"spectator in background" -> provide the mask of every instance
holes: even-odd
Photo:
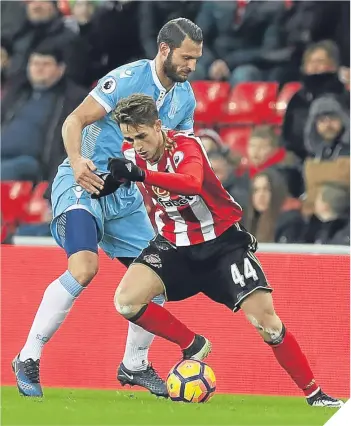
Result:
[[[272,49],[265,51],[262,56],[266,67],[272,68],[278,66],[282,69],[277,77],[277,81],[281,84],[291,81],[295,81],[299,79],[299,71],[303,52],[308,44],[311,42],[311,32],[317,11],[320,6],[320,2],[303,0],[305,1],[294,1],[284,2],[285,6],[280,12],[276,14],[274,22],[271,27],[275,34],[275,38],[279,41],[276,46],[272,46]]]
[[[63,18],[59,12],[55,1],[45,1],[31,0],[26,2],[26,20],[19,29],[10,35],[13,45],[13,55],[9,72],[9,76],[17,76],[25,73],[27,62],[31,51],[43,43],[46,45],[50,44],[63,50],[67,67],[67,74],[79,84],[82,77],[82,70],[86,69],[88,62],[88,49],[80,37],[75,34],[65,26]]]
[[[0,3],[1,11],[0,15],[1,17],[1,37],[3,38],[10,39],[12,35],[18,31],[23,25],[26,20],[26,9],[25,2],[23,1],[2,0]]]
[[[233,167],[224,155],[219,152],[213,151],[209,153],[209,158],[213,170],[225,189],[234,197],[236,197],[236,181],[235,176],[233,171]]]
[[[341,104],[343,108],[349,109],[350,104],[349,95],[342,82],[341,83],[338,76],[339,62],[339,50],[334,42],[326,40],[309,46],[306,50],[303,57],[302,72],[302,83],[303,87],[296,93],[292,97],[287,107],[283,125],[281,143],[288,151],[292,152],[303,161],[308,155],[304,142],[304,130],[308,115],[310,106],[313,101],[319,97],[329,94],[333,95]]]
[[[303,239],[304,243],[321,244],[350,245],[350,209],[349,198],[350,196],[348,188],[333,182],[329,182],[321,185],[316,198],[314,208],[314,213],[307,223],[305,227]]]
[[[303,219],[300,212],[301,204],[299,200],[291,198],[288,193],[287,187],[281,176],[277,171],[270,169],[256,175],[251,182],[250,189],[250,202],[245,214],[244,225],[249,232],[255,235],[259,242],[276,242],[293,243],[298,242],[303,224]]]
[[[8,71],[10,66],[12,53],[12,45],[8,39],[2,38],[1,41],[1,55],[0,60],[1,60],[0,64],[1,68],[1,99],[6,94],[8,83]]]
[[[273,127],[268,125],[261,126],[257,126],[252,132],[249,139],[247,149],[248,173],[250,178],[254,177],[258,172],[282,162],[285,158],[286,152],[283,148],[279,147],[277,134],[275,132]]]
[[[341,80],[344,84],[350,84],[350,74],[350,1],[341,0],[343,1],[331,0],[333,1],[313,2],[317,4],[315,8],[313,23],[311,26],[311,39],[316,42],[325,39],[330,39],[335,42],[339,49],[340,53],[340,67],[339,71]]]
[[[65,75],[66,67],[63,60],[63,55],[60,50],[43,46],[34,51],[30,56],[27,69],[27,78],[13,84],[2,102],[1,119],[1,180],[49,180],[64,157],[64,148],[61,133],[61,129],[64,119],[81,103],[87,92],[72,82]]]
[[[207,1],[202,3],[201,10],[195,22],[202,28],[205,42],[202,58],[198,61],[197,70],[192,76],[193,80],[208,79],[219,81],[228,79],[232,85],[245,81],[275,81],[279,72],[275,65],[264,69],[263,57],[266,52],[270,51],[281,44],[272,27],[276,15],[284,8],[284,1],[246,1],[241,0],[228,2],[222,1]]]
[[[91,35],[88,37],[91,43],[90,48],[91,48],[95,64],[92,71],[96,71],[96,79],[98,79],[112,70],[124,64],[140,59],[143,55],[143,51],[140,40],[139,33],[139,18],[138,13],[140,5],[139,1],[124,0],[122,1],[97,1],[95,11],[88,28]],[[101,61],[99,65],[97,59]]]
[[[281,179],[285,179],[290,192],[295,196],[299,196],[302,192],[302,178],[300,169],[296,164],[297,162],[293,154],[288,154],[284,148],[279,147],[278,141],[278,137],[272,126],[266,125],[254,127],[251,133],[247,146],[247,154],[237,169],[236,173],[237,188],[240,188],[240,195],[238,192],[239,201],[245,209],[249,201],[249,195],[250,181],[259,173],[270,168],[274,168],[281,173]]]
[[[305,127],[305,148],[309,156],[319,160],[334,160],[340,156],[350,156],[350,120],[349,113],[343,109],[342,105],[334,98],[329,96],[316,99],[311,105],[307,123]]]
[[[142,1],[139,8],[138,21],[140,36],[140,42],[144,50],[144,57],[151,59],[155,57],[157,53],[157,42],[156,44],[157,35],[161,27],[168,21],[176,18],[183,17],[193,21],[194,22],[202,2],[196,1]]]
[[[107,56],[102,50],[99,42],[100,40],[100,35],[103,31],[94,20],[97,7],[97,1],[75,0],[70,1],[71,11],[71,15],[64,17],[65,25],[69,28],[82,39],[87,47],[87,51],[89,59],[87,66],[81,75],[80,80],[80,84],[86,87],[91,87],[95,81],[105,74],[105,67],[107,63]]]

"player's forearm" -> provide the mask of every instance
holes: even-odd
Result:
[[[69,160],[71,164],[76,160],[81,157],[81,137],[82,131],[84,127],[80,119],[74,114],[70,114],[67,118],[64,123],[62,129],[62,135],[65,147]]]
[[[156,172],[148,170],[145,170],[145,178],[144,183],[149,185],[153,185],[158,187],[180,195],[197,195],[201,193],[202,183],[201,177],[185,174],[166,173],[162,172]]]

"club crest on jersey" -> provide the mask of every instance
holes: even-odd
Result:
[[[156,197],[165,198],[166,198],[170,196],[170,192],[164,189],[154,186],[152,186],[152,188],[153,192],[158,196]]]
[[[101,87],[101,91],[106,94],[111,94],[116,88],[117,84],[116,80],[112,77],[108,77],[104,82]]]
[[[180,151],[177,151],[173,156],[173,161],[176,167],[178,167],[179,163],[184,159],[184,153]]]
[[[178,110],[178,103],[177,101],[173,101],[168,112],[168,117],[171,119],[173,119],[176,114]]]
[[[160,256],[157,254],[148,254],[143,257],[143,260],[147,263],[148,263],[152,266],[157,268],[161,268],[162,266],[162,264]]]

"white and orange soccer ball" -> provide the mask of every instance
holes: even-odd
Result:
[[[216,378],[212,369],[206,364],[204,362],[192,360],[184,360],[175,365],[170,372],[167,379],[167,389],[171,400],[181,402],[189,402],[194,403],[207,402],[213,395],[216,389]]]

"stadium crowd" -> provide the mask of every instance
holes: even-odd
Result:
[[[190,80],[198,103],[195,113],[195,134],[201,138],[216,173],[226,190],[244,207],[244,227],[257,236],[258,242],[340,244],[349,245],[350,225],[349,189],[350,185],[350,101],[349,94],[350,72],[350,3],[346,1],[187,1],[169,2],[129,1],[1,1],[1,202],[2,242],[11,242],[13,235],[50,235],[50,184],[65,154],[61,133],[62,122],[80,103],[99,78],[118,66],[142,58],[152,59],[157,52],[156,35],[166,21],[181,16],[191,19],[202,28],[205,42],[202,56]],[[152,218],[153,204],[145,197],[147,208]]]

